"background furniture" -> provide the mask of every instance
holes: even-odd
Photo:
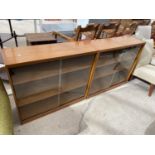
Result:
[[[110,22],[116,22],[120,24],[121,25],[125,26],[125,27],[133,23],[135,23],[139,26],[140,25],[144,25],[142,26],[147,25],[149,25],[151,21],[150,19],[110,19]]]
[[[136,30],[138,25],[136,23],[132,22],[130,23],[129,21],[128,25],[126,22],[126,24],[122,24],[120,21],[119,26],[116,32],[115,36],[131,35],[133,35],[134,34]]]
[[[120,21],[104,21],[104,25],[103,23],[97,24],[93,23],[92,24],[88,24],[87,26],[83,28],[80,26],[77,27],[77,29],[75,29],[75,33],[72,34],[72,37],[67,35],[60,32],[53,32],[53,33],[55,36],[55,38],[62,38],[67,40],[68,41],[77,41],[82,39],[82,40],[86,38],[87,39],[97,39],[110,38],[118,36],[128,35],[132,35],[135,34],[138,24],[137,22],[133,22],[132,20],[128,20],[125,22],[124,23],[121,19]],[[97,22],[99,23],[99,21]]]
[[[114,20],[110,20],[110,22],[115,22],[119,24],[119,27],[116,33],[116,36],[120,36],[127,35],[125,34],[131,35],[135,34],[137,27],[142,26],[146,26],[150,24],[151,20],[149,19],[116,19]]]
[[[95,39],[97,31],[98,31],[99,25],[100,24],[88,24],[87,26],[83,28],[84,27],[79,26],[75,29],[75,33],[73,37],[72,38],[66,35],[59,32],[53,32],[53,34],[55,37],[56,39],[58,36],[63,38],[67,40],[68,41],[77,41],[85,39]]]
[[[39,20],[43,22],[39,24],[41,25],[40,26],[41,32],[45,32],[47,33],[55,31],[55,32],[59,32],[70,37],[73,37],[74,35],[74,30],[77,26],[77,24],[76,20],[69,20],[71,21],[64,20],[60,20],[53,22],[53,19],[52,22],[48,20],[49,21],[45,20]],[[57,40],[57,42],[66,42],[66,39],[61,38],[63,37],[58,37]],[[80,25],[82,24],[81,22]]]
[[[58,41],[51,35],[53,34],[47,33],[27,33],[26,35],[25,33],[27,44],[28,45],[35,45],[48,44],[55,43]]]
[[[116,31],[116,36],[130,35],[136,34],[135,33],[138,26],[136,23],[132,22],[133,23],[130,23],[124,26],[120,24],[120,25],[117,32]]]
[[[132,19],[133,22],[137,22],[137,25],[144,25],[142,26],[146,25],[149,25],[151,21],[151,19]]]
[[[1,79],[0,80],[0,135],[1,135],[5,134],[3,135],[13,134],[13,125],[12,114],[11,109],[10,102],[5,89]]]
[[[148,95],[151,96],[154,88],[155,88],[155,66],[151,64],[150,63],[152,59],[152,57],[155,53],[154,47],[154,43],[152,39],[151,41],[150,39],[148,40],[144,40],[146,41],[146,45],[144,47],[141,55],[140,60],[138,63],[138,64],[133,74],[135,76],[151,84],[150,85],[150,86]]]
[[[84,39],[81,37],[83,37],[83,33],[85,36],[84,40],[85,39],[88,39],[86,38],[91,39],[95,39],[96,37],[97,32],[99,27],[99,24],[89,24],[84,28],[83,28],[80,26],[79,25],[75,31],[76,33],[74,40],[77,41]]]
[[[62,108],[76,102],[117,86],[125,82],[127,82],[135,67],[143,46],[144,42],[133,37],[126,36],[120,37],[104,39],[90,40],[75,42],[69,42],[58,44],[39,46],[24,47],[9,49],[4,49],[2,53],[3,58],[8,70],[11,85],[21,121],[23,123],[27,122],[44,115]]]
[[[116,35],[117,29],[118,31],[119,23],[113,22],[112,22],[108,24],[101,24],[96,37],[98,39],[105,38],[109,38],[117,36]]]
[[[138,27],[135,34],[138,38],[142,38],[149,39],[151,38],[151,26],[147,26],[149,25],[145,26],[138,26]]]

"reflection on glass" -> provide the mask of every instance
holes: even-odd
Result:
[[[22,120],[25,120],[33,116],[38,115],[45,112],[56,108],[73,100],[79,99],[84,96],[87,84],[89,77],[90,69],[93,61],[94,55],[89,55],[85,56],[81,56],[74,58],[68,58],[61,60],[54,61],[25,66],[23,67],[15,68],[11,70],[12,78],[13,83],[16,95],[18,105]]]
[[[101,53],[98,61],[97,64],[95,72],[93,82],[92,80],[92,85],[90,89],[90,94],[92,94],[98,91],[106,89],[112,86],[113,85],[117,84],[126,80],[133,63],[137,55],[139,48],[137,47],[133,47],[131,48],[126,49],[110,52],[107,53],[103,52]]]
[[[60,105],[62,105],[66,103],[84,96],[87,84],[89,77],[90,70],[94,55],[90,55],[88,56],[81,56],[79,57],[62,60],[61,81],[60,98]]]
[[[21,67],[18,68],[18,67],[11,70],[12,74],[12,79],[15,91],[20,113],[22,120],[25,120],[31,117],[42,113],[55,108],[59,106],[58,100],[59,98],[59,61],[54,61],[50,62],[42,63]]]

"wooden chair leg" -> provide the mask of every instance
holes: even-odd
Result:
[[[134,78],[135,80],[135,76],[131,75],[128,80],[129,81],[133,80]]]
[[[155,89],[155,85],[151,84],[149,90],[148,96],[151,96],[154,89]]]

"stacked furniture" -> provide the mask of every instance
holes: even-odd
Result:
[[[7,134],[5,135],[12,134],[13,134],[13,126],[12,115],[11,108],[8,96],[7,95],[7,94],[1,79],[0,80],[0,135]]]
[[[96,37],[97,39],[110,38],[115,37],[119,27],[119,23],[111,22],[112,23],[105,24],[101,24],[97,34]]]
[[[85,40],[86,39],[94,39],[96,38],[96,34],[97,34],[99,28],[99,24],[88,24],[87,26],[83,28],[84,27],[79,26],[75,29],[72,37],[66,35],[60,32],[53,32],[51,33],[55,36],[56,40],[59,36],[60,37],[68,41],[76,41],[83,40],[83,36]]]
[[[116,36],[120,36],[128,34],[132,35],[135,34],[136,30],[138,26],[146,26],[150,24],[151,20],[149,19],[116,19],[114,20],[110,20],[110,22],[114,22],[120,25],[119,26],[119,27],[116,33]]]
[[[109,38],[121,36],[127,35],[131,35],[135,34],[135,32],[137,28],[138,25],[137,22],[133,22],[132,20],[124,23],[121,21],[113,22],[115,21],[110,21],[106,23],[99,23],[101,24],[93,23],[89,24],[85,27],[84,28],[80,26],[77,27],[72,34],[72,36],[69,36],[60,32],[53,32],[51,33],[55,36],[56,40],[59,38],[61,38],[67,41],[77,41],[87,39],[98,39]]]
[[[126,27],[127,26],[133,23],[136,23],[138,25],[149,25],[151,21],[150,19],[111,19],[110,22],[115,22],[120,24]]]
[[[14,48],[10,48],[2,50],[2,56],[7,69],[16,104],[19,112],[21,123],[25,123],[42,116],[65,107],[79,101],[90,97],[107,90],[111,89],[128,81],[135,68],[145,42],[142,41],[130,36],[123,36],[114,38],[89,40],[74,42],[67,42],[59,44],[33,46]]]

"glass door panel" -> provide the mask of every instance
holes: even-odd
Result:
[[[116,58],[118,63],[116,65],[114,69],[115,71],[113,75],[113,76],[112,80],[111,85],[114,85],[127,80],[128,75],[134,62],[139,50],[139,47],[133,47],[131,48],[120,50],[118,56],[117,54],[117,58]]]
[[[50,97],[43,100],[40,100],[36,102],[34,102],[30,104],[19,107],[19,109],[22,120],[25,120],[30,118],[41,114],[50,110],[54,109],[58,107],[58,96],[56,95],[51,97]]]
[[[66,104],[67,103],[73,100],[80,99],[78,98],[84,97],[86,88],[88,82],[90,71],[94,56],[92,55],[88,55],[86,56],[80,56],[75,58],[71,58],[62,60],[61,80],[60,97],[60,105]]]
[[[26,119],[30,117],[34,116],[38,114],[43,113],[49,110],[59,106],[59,79],[59,75],[60,61],[58,60],[59,61],[54,61],[29,65],[21,67],[18,67],[11,70],[12,79],[18,105],[21,116],[22,119]]]
[[[128,75],[130,70],[137,55],[139,50],[139,47],[131,47],[133,48],[128,48],[126,49],[109,52],[108,53],[104,52],[100,53],[100,55],[97,63],[95,72],[91,87],[89,93],[92,94],[99,91],[109,88],[113,85],[117,84],[126,80],[127,80]]]

